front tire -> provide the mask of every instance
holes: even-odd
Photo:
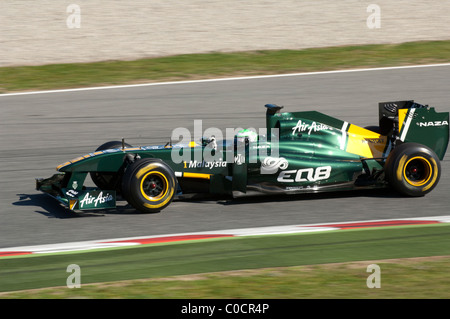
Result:
[[[415,143],[404,143],[396,147],[389,155],[386,161],[385,166],[386,178],[390,185],[396,190],[405,195],[412,196],[423,196],[433,190],[438,183],[440,178],[441,168],[439,159],[435,153],[427,146]]]
[[[94,183],[99,189],[106,190],[119,190],[120,180],[121,175],[117,172],[91,172],[90,174],[91,178]],[[126,149],[132,147],[132,145],[125,143],[122,145],[121,141],[111,141],[105,143],[98,147],[95,151],[105,151],[103,150],[122,148],[124,145]]]
[[[127,168],[122,179],[122,192],[123,196],[128,202],[132,206],[137,210],[146,213],[156,213],[167,207],[173,200],[177,187],[177,180],[173,171],[169,166],[159,159],[141,159],[136,161]]]

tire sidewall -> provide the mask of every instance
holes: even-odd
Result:
[[[96,172],[90,172],[91,179],[98,188],[104,190],[115,190],[120,192],[120,180],[121,176],[116,172],[100,172],[94,171]],[[123,143],[121,141],[111,141],[103,144],[98,147],[94,152],[102,151],[110,149],[121,148]],[[125,148],[130,148],[133,146],[127,143],[124,143]]]

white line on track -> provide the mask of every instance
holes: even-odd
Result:
[[[405,222],[404,225],[408,225],[407,221],[418,221],[444,223],[450,223],[450,215],[443,216],[424,217],[410,218],[388,219],[326,223],[299,225],[275,226],[234,229],[218,230],[198,232],[145,236],[85,241],[76,242],[53,244],[5,248],[0,248],[0,259],[3,253],[18,253],[22,252],[32,254],[49,253],[68,252],[109,248],[118,248],[128,246],[141,245],[140,240],[146,240],[154,238],[159,239],[163,239],[169,237],[196,236],[209,235],[221,235],[224,237],[259,236],[263,235],[286,234],[310,233],[342,229],[342,227],[351,228],[352,224],[367,224],[364,228],[378,227],[370,223],[385,222],[387,226],[396,226],[395,222]],[[188,238],[179,241],[191,240]]]
[[[248,80],[287,77],[308,76],[345,73],[376,71],[393,70],[418,68],[441,67],[450,66],[450,63],[442,63],[440,64],[414,65],[408,66],[383,67],[375,68],[350,69],[346,70],[323,71],[315,72],[292,73],[284,74],[265,75],[255,76],[232,77],[228,78],[218,78],[198,80],[163,82],[157,82],[137,84],[107,86],[95,87],[79,88],[67,89],[53,90],[35,91],[0,94],[0,97],[27,95],[40,94],[62,93],[71,92],[98,90],[100,90],[143,87],[156,86],[189,84],[228,81]]]

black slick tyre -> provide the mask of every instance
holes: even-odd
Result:
[[[138,160],[128,166],[122,179],[122,194],[129,204],[137,210],[144,213],[155,213],[160,211],[169,205],[173,200],[177,187],[177,180],[173,171],[169,166],[159,159],[147,158]]]
[[[385,164],[385,169],[386,179],[391,186],[396,190],[401,193],[408,196],[423,196],[433,190],[440,180],[441,168],[439,159],[435,153],[427,146],[415,143],[405,143],[397,146],[389,155]]]
[[[120,174],[117,172],[91,172],[90,174],[91,178],[94,183],[99,189],[106,190],[120,190]],[[96,152],[105,150],[112,149],[122,148],[122,141],[111,141],[105,143],[101,145],[95,150]],[[127,148],[131,148],[133,146],[126,143],[123,145]]]

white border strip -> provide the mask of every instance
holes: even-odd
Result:
[[[325,71],[296,73],[281,74],[237,77],[223,78],[218,78],[199,80],[178,81],[164,82],[160,82],[136,84],[109,86],[95,87],[79,88],[55,90],[34,91],[0,94],[0,97],[15,96],[25,95],[58,93],[75,92],[83,91],[100,90],[131,88],[157,86],[165,85],[186,84],[204,83],[213,82],[262,79],[303,76],[334,74],[374,71],[393,70],[406,69],[450,66],[450,63],[442,63],[440,64],[414,65],[408,66],[383,67],[375,68],[352,69],[344,70]]]
[[[415,109],[413,108],[411,108],[408,113],[407,116],[407,120],[403,129],[400,139],[402,141],[404,141],[408,132],[411,122],[414,116]]]
[[[345,148],[347,137],[347,131],[348,125],[349,123],[345,121],[343,124],[342,129],[341,127],[342,135],[341,133],[340,149],[342,150],[346,149]]]
[[[194,235],[229,235],[233,237],[266,235],[283,234],[290,234],[310,232],[311,233],[324,231],[337,230],[341,229],[335,224],[355,224],[377,222],[400,221],[416,220],[429,221],[435,221],[441,223],[450,223],[450,214],[443,216],[425,217],[392,219],[370,220],[343,222],[323,223],[299,225],[275,226],[236,229],[218,230],[188,233],[168,234],[134,237],[109,239],[85,241],[44,245],[28,246],[5,248],[0,248],[0,252],[23,252],[32,254],[68,252],[98,249],[139,245],[136,241],[144,239],[171,237]],[[1,258],[8,258],[8,256],[0,257]]]

